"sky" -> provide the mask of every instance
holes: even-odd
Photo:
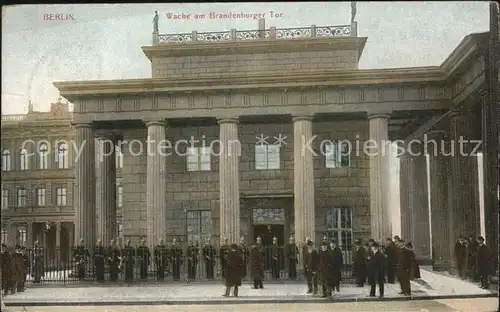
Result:
[[[29,101],[33,102],[35,110],[49,110],[51,102],[57,101],[58,92],[51,82],[63,81],[123,79],[152,77],[150,62],[141,51],[141,46],[151,45],[152,21],[155,9],[160,13],[159,27],[160,33],[188,33],[194,30],[200,32],[221,31],[233,29],[257,29],[258,21],[253,19],[207,19],[203,20],[183,19],[168,19],[167,13],[184,14],[239,12],[265,14],[266,25],[281,28],[306,27],[311,25],[328,26],[350,24],[350,2],[270,2],[266,3],[168,4],[132,4],[31,5],[2,6],[2,114],[21,114],[26,112]],[[359,64],[362,69],[440,65],[467,34],[488,31],[488,2],[431,2],[420,1],[416,2],[357,2],[358,36],[369,37]],[[63,14],[67,19],[54,21],[43,18],[51,14]]]

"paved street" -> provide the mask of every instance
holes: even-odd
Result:
[[[404,301],[370,302],[358,302],[342,303],[320,304],[311,303],[303,304],[263,304],[241,305],[173,305],[153,306],[149,305],[139,306],[70,306],[22,307],[16,307],[8,308],[7,312],[61,312],[65,311],[86,312],[149,312],[155,311],[182,312],[231,312],[235,311],[242,312],[274,312],[278,311],[299,312],[352,311],[374,311],[378,312],[382,311],[393,312],[455,312],[459,311],[468,312],[490,312],[498,311],[498,298],[482,298],[480,299],[456,299],[434,300]]]

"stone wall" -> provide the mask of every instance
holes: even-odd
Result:
[[[154,57],[152,61],[152,78],[211,78],[250,75],[282,73],[298,73],[325,72],[335,70],[354,70],[358,68],[358,52],[354,50],[338,50],[333,51],[292,52],[284,53],[219,55],[209,56],[158,57]]]
[[[352,152],[350,168],[325,169],[325,157],[320,155],[319,144],[320,140],[351,140],[355,149],[355,140],[359,138],[360,146],[366,138],[368,131],[368,121],[338,121],[313,124],[313,134],[318,135],[313,146],[318,155],[314,157],[316,210],[316,240],[320,240],[326,220],[326,208],[341,205],[353,207],[353,224],[354,236],[368,238],[370,229],[368,159],[363,153]],[[286,124],[256,124],[239,126],[239,136],[241,143],[240,174],[240,190],[242,194],[293,194],[293,126],[291,122]],[[212,232],[214,241],[218,241],[219,223],[219,183],[218,160],[217,156],[212,156],[211,171],[188,172],[185,156],[172,155],[167,158],[167,229],[166,238],[169,242],[174,236],[181,241],[185,240],[186,231],[185,210],[210,210],[212,214]],[[136,242],[141,235],[146,235],[146,176],[147,160],[146,156],[131,156],[130,150],[137,152],[138,144],[124,148],[124,167],[122,172],[123,198],[123,214],[124,235]],[[262,134],[269,137],[268,143],[274,143],[273,137],[281,134],[286,137],[287,144],[281,147],[281,170],[255,170],[255,150],[256,138]],[[203,127],[168,128],[166,137],[173,142],[185,139],[205,140],[207,146],[219,137],[219,126]],[[242,232],[248,233],[251,227],[251,209],[242,204],[241,212]],[[145,141],[146,129],[124,132],[124,139],[129,141],[135,138]],[[180,153],[185,152],[186,143],[179,146]],[[293,212],[293,204],[288,207]],[[193,146],[202,146],[199,142]]]

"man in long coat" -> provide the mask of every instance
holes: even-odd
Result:
[[[12,269],[13,265],[12,264],[12,257],[8,249],[7,245],[2,243],[1,248],[1,262],[2,276],[1,287],[4,295],[7,295],[9,291],[11,276],[13,271]]]
[[[141,281],[142,280],[147,280],[148,276],[148,269],[151,262],[151,253],[148,246],[146,246],[146,240],[144,237],[141,241],[141,245],[137,248],[136,257],[137,255],[139,273]]]
[[[93,253],[94,260],[96,279],[97,282],[103,282],[105,278],[105,250],[100,239],[98,239],[96,245],[94,249],[94,255]]]
[[[314,247],[314,243],[310,240],[308,244],[306,271],[306,276],[308,285],[308,289],[307,293],[317,294],[318,290],[318,285],[319,255],[318,251]]]
[[[287,261],[288,271],[288,276],[290,280],[295,280],[297,276],[297,265],[299,253],[299,250],[296,244],[293,236],[292,235],[289,239],[289,243],[286,245],[285,250],[285,257]]]
[[[332,295],[333,277],[333,251],[328,249],[328,243],[323,241],[321,247],[321,251],[319,254],[319,278],[321,283],[322,289],[322,297],[329,297]]]
[[[211,245],[210,240],[211,239],[207,239],[204,246],[202,251],[203,255],[203,259],[205,264],[206,272],[206,278],[210,280],[214,279],[214,275],[216,260],[216,255],[217,253],[215,247]]]
[[[183,251],[179,245],[178,244],[176,238],[173,238],[172,243],[172,245],[169,253],[170,261],[172,268],[172,272],[174,281],[179,281],[180,279],[181,266],[183,265]]]
[[[116,282],[118,279],[118,275],[120,271],[121,253],[120,247],[116,244],[115,240],[111,240],[107,250],[107,262],[109,270],[109,277],[111,282]]]
[[[125,277],[125,281],[128,283],[132,282],[134,278],[134,272],[136,260],[136,251],[131,245],[131,241],[127,240],[126,246],[124,247],[122,256],[124,265]]]
[[[35,240],[32,254],[32,259],[33,263],[32,270],[31,274],[33,278],[33,283],[37,284],[40,283],[41,279],[44,275],[44,259],[43,257],[44,253],[43,248],[39,246],[39,242]]]
[[[470,235],[467,246],[467,270],[468,276],[471,281],[476,282],[478,281],[478,277],[476,264],[477,254],[478,248],[477,239],[474,235]]]
[[[247,273],[249,257],[250,252],[249,251],[248,247],[246,246],[244,237],[242,236],[240,239],[240,244],[239,246],[243,260],[242,268],[241,273],[242,279],[244,279],[247,277]]]
[[[227,254],[227,258],[226,267],[227,268],[225,284],[226,288],[224,296],[229,296],[232,287],[234,287],[234,296],[237,297],[238,295],[238,287],[241,286],[241,268],[243,263],[243,259],[240,250],[236,244],[232,244]]]
[[[29,252],[26,247],[23,246],[22,249],[23,257],[24,261],[24,265],[25,271],[23,275],[23,283],[25,289],[26,287],[27,275],[30,274],[31,261],[30,257]]]
[[[363,287],[366,280],[366,251],[364,247],[363,249],[362,243],[360,239],[355,241],[355,248],[353,254],[353,274],[356,279],[356,283],[357,287]]]
[[[458,275],[461,278],[465,278],[465,276],[464,272],[467,260],[467,248],[465,240],[461,235],[458,240],[456,242],[454,248],[454,254],[456,262],[456,266]]]
[[[168,250],[165,244],[163,239],[159,239],[159,244],[155,247],[154,252],[154,259],[156,267],[156,277],[157,281],[163,281],[165,277],[165,270],[168,264]]]
[[[371,244],[372,254],[370,258],[368,266],[370,267],[369,274],[371,275],[369,279],[370,283],[370,297],[375,297],[376,293],[376,287],[378,284],[379,290],[379,297],[382,298],[384,297],[385,267],[386,269],[386,258],[384,254],[379,250],[380,247],[378,243],[375,242]]]
[[[386,241],[385,250],[384,250],[387,260],[387,266],[386,270],[387,280],[388,283],[393,284],[395,283],[395,274],[397,266],[397,247],[396,245],[391,238],[387,238]]]
[[[251,246],[250,253],[250,257],[251,277],[253,281],[253,289],[263,289],[264,267],[264,252],[260,237],[258,237],[255,244]]]
[[[226,265],[227,261],[227,255],[229,251],[230,246],[228,244],[228,239],[226,238],[225,237],[222,241],[222,243],[219,249],[219,253],[220,269],[221,275],[224,279],[226,277],[226,273],[227,269]]]
[[[198,261],[199,263],[199,251],[198,242],[191,242],[188,247],[187,249],[188,267],[188,279],[191,280],[196,280]]]
[[[492,255],[490,250],[484,243],[484,239],[481,235],[477,239],[478,246],[477,253],[477,258],[476,260],[479,278],[480,278],[481,288],[485,289],[489,289],[489,279],[490,275],[494,272],[492,260]]]
[[[21,245],[16,245],[16,249],[14,255],[15,260],[16,264],[16,271],[17,275],[16,282],[16,290],[17,292],[21,292],[25,290],[25,284],[24,284],[26,272],[24,255],[22,249]]]
[[[278,245],[278,239],[274,236],[273,241],[273,242],[269,249],[270,253],[270,259],[272,278],[277,280],[280,279],[280,275],[282,259],[283,259],[281,246]]]
[[[400,284],[401,290],[400,294],[407,295],[407,296],[411,295],[411,286],[410,282],[411,278],[411,272],[413,265],[413,261],[411,251],[405,248],[405,244],[404,240],[400,240],[399,245],[399,255],[398,272],[398,276]]]
[[[340,293],[340,282],[342,278],[343,258],[343,254],[341,249],[336,243],[333,239],[330,243],[330,248],[332,255],[332,291],[335,290]]]
[[[74,259],[76,267],[77,275],[78,279],[80,280],[84,280],[85,278],[86,272],[86,268],[90,255],[90,254],[88,250],[84,245],[84,243],[83,239],[80,239],[77,246],[74,251]]]

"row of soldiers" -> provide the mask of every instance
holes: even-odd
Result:
[[[10,248],[5,244],[1,244],[1,267],[2,271],[1,282],[1,288],[4,295],[11,293],[21,292],[25,290],[27,275],[29,274],[30,266],[30,259],[26,249],[18,245],[14,248]]]

